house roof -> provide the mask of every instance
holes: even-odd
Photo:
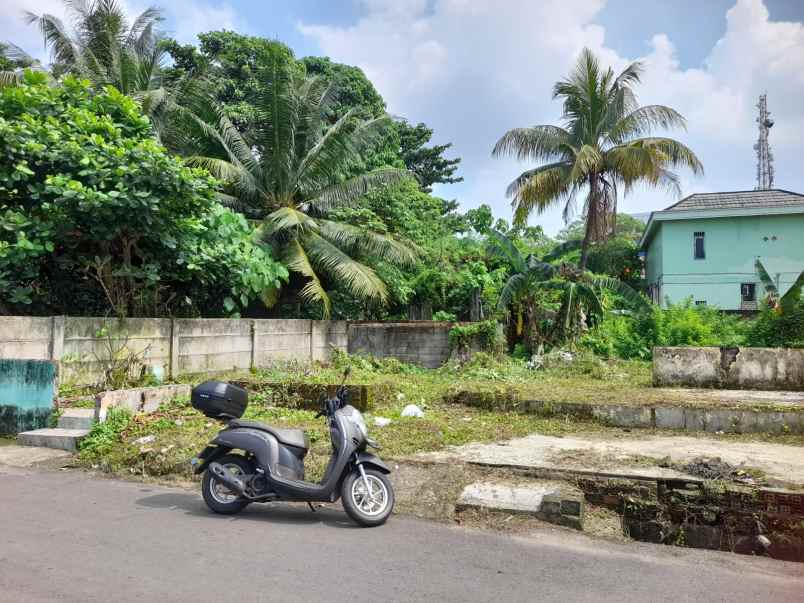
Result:
[[[742,216],[777,214],[795,214],[804,213],[804,195],[781,189],[705,193],[697,193],[689,196],[661,211],[652,212],[640,242],[640,248],[645,249],[653,237],[660,223],[665,221]]]
[[[804,195],[780,189],[771,189],[767,190],[758,190],[727,192],[699,193],[690,195],[663,211],[673,211],[711,209],[729,209],[775,207],[786,207],[790,205],[799,205],[804,204]]]

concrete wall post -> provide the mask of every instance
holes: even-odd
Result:
[[[257,367],[257,354],[259,342],[259,335],[257,329],[256,321],[251,319],[250,324],[251,343],[250,354],[250,369],[253,370]]]
[[[170,331],[171,335],[169,371],[170,377],[174,379],[179,376],[179,328],[176,319],[171,319],[171,326]]]
[[[57,362],[60,361],[63,354],[64,346],[64,326],[65,320],[64,316],[53,316],[52,319],[51,326],[49,352],[50,359]]]

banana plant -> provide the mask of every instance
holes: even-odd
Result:
[[[778,314],[783,315],[791,312],[796,304],[800,300],[804,283],[804,271],[802,271],[792,285],[785,294],[780,296],[778,288],[760,260],[758,258],[755,262],[755,268],[766,293],[766,298],[768,305],[774,309]]]
[[[619,295],[635,313],[646,311],[651,307],[646,298],[624,283],[613,277],[598,277],[567,262],[555,265],[548,262],[555,256],[550,253],[539,259],[532,254],[524,255],[506,235],[492,229],[489,234],[489,251],[505,260],[509,265],[511,273],[501,292],[497,308],[504,312],[515,309],[518,335],[523,334],[523,320],[527,317],[529,346],[534,349],[545,340],[557,342],[572,338],[579,333],[583,325],[598,320],[605,312],[600,292],[608,290]],[[557,312],[545,311],[544,303],[547,292],[558,292],[559,308]],[[548,333],[539,332],[538,325],[545,318],[550,319],[553,325]]]

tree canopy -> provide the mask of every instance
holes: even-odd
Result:
[[[278,285],[287,275],[286,269],[271,258],[270,250],[256,242],[245,219],[215,202],[216,183],[205,171],[188,167],[158,144],[136,102],[112,87],[93,93],[89,82],[66,75],[59,86],[49,85],[44,74],[28,72],[22,85],[0,89],[0,301],[8,309],[29,307],[30,313],[93,314],[111,312],[126,316],[183,315],[229,315],[244,307],[266,287]]]

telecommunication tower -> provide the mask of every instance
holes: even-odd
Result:
[[[765,190],[773,188],[774,182],[774,176],[773,157],[768,140],[769,129],[775,124],[767,108],[767,94],[762,94],[759,98],[759,103],[756,105],[759,110],[759,115],[756,120],[759,128],[759,135],[758,140],[754,147],[757,157],[757,163],[756,190]]]

